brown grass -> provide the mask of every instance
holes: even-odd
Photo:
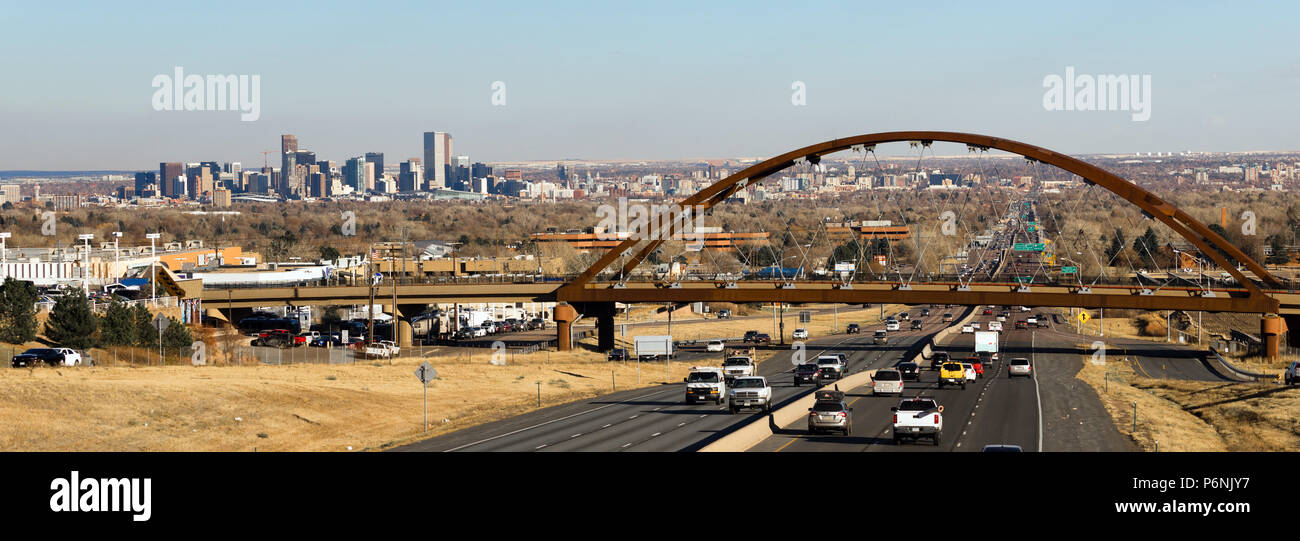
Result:
[[[1212,426],[1185,410],[1179,404],[1145,391],[1134,382],[1146,379],[1137,376],[1127,362],[1110,357],[1105,366],[1093,364],[1088,357],[1084,357],[1084,368],[1075,376],[1094,388],[1120,433],[1130,437],[1144,451],[1155,451],[1158,443],[1159,451],[1224,451],[1230,449]],[[1137,403],[1138,419],[1136,432],[1133,423],[1133,405]]]
[[[1140,378],[1133,382],[1134,387],[1177,405],[1184,411],[1199,418],[1215,430],[1220,441],[1231,451],[1293,451],[1300,447],[1300,421],[1296,418],[1300,410],[1300,389],[1288,388],[1274,384],[1178,381]]]

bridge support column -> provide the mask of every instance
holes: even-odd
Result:
[[[578,317],[576,309],[572,306],[566,303],[559,303],[554,307],[553,319],[556,323],[557,335],[557,349],[560,351],[570,351],[572,348],[572,324]]]
[[[1264,348],[1264,356],[1270,359],[1275,359],[1279,356],[1280,352],[1281,335],[1287,331],[1286,321],[1281,317],[1275,314],[1265,314],[1261,319],[1260,333]]]
[[[1300,349],[1300,315],[1282,315],[1285,326],[1284,331],[1287,336],[1287,345],[1292,348]]]
[[[598,342],[597,350],[603,353],[614,349],[615,343],[615,318],[616,312],[615,303],[588,303],[583,310],[584,314],[596,317],[596,322]]]

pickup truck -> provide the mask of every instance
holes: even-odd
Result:
[[[884,394],[894,394],[901,396],[904,390],[904,386],[901,373],[897,370],[893,369],[880,369],[872,376],[872,396],[878,396]]]
[[[725,359],[722,369],[726,380],[730,382],[731,380],[742,377],[754,376],[756,371],[756,364],[750,356],[734,356]]]
[[[712,401],[720,405],[726,398],[726,382],[721,369],[716,367],[705,367],[697,366],[692,368],[688,375],[684,380],[686,384],[685,398],[686,404],[692,404],[698,401]]]
[[[893,412],[893,436],[895,444],[901,444],[903,439],[919,440],[924,437],[931,438],[934,445],[938,446],[941,440],[943,427],[942,408],[933,398],[916,397],[901,400],[898,406],[891,408]]]
[[[772,390],[765,377],[758,376],[756,377],[741,377],[733,380],[729,393],[729,405],[731,413],[735,414],[742,408],[759,408],[765,412],[771,412],[771,402]]]
[[[962,389],[966,389],[966,373],[965,369],[961,363],[953,362],[949,361],[942,364],[940,368],[940,372],[938,380],[938,388],[942,389],[946,385],[959,385]]]
[[[842,378],[847,365],[839,355],[823,355],[818,357],[817,362],[819,369],[819,375],[823,378],[831,378],[838,379]]]

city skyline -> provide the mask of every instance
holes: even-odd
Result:
[[[381,39],[339,37],[340,43],[300,52],[303,62],[285,62],[272,54],[347,16],[341,6],[326,4],[315,10],[244,4],[209,14],[189,5],[127,17],[110,7],[87,3],[52,32],[50,6],[17,5],[0,16],[10,29],[0,40],[9,49],[34,52],[0,59],[0,67],[19,80],[0,107],[10,128],[0,135],[0,170],[147,170],[162,160],[198,158],[257,164],[268,140],[290,132],[313,141],[312,150],[337,159],[377,150],[400,160],[424,155],[415,134],[434,129],[452,133],[483,162],[767,156],[816,141],[862,133],[907,129],[967,131],[1032,142],[1069,154],[1192,151],[1292,150],[1298,148],[1286,127],[1300,119],[1288,91],[1300,83],[1300,66],[1285,43],[1296,6],[1266,5],[1271,17],[1241,6],[1098,3],[1086,11],[1008,3],[956,7],[941,14],[906,6],[814,6],[798,24],[790,24],[788,4],[655,6],[519,5],[499,10],[478,6],[378,5],[372,15],[389,26]],[[231,111],[159,111],[150,107],[150,79],[180,67],[193,74],[261,76],[260,118],[248,123]],[[1149,121],[1133,122],[1125,111],[1054,111],[1043,109],[1044,79],[1069,69],[1088,74],[1151,75],[1153,105]],[[296,30],[265,33],[242,14],[256,11],[261,18],[294,20]],[[206,39],[185,38],[185,26],[168,22],[198,16],[218,32]],[[448,25],[435,37],[409,31],[431,18],[482,22],[475,25]],[[452,69],[413,68],[409,60],[436,50]],[[380,76],[348,80],[337,67],[359,63]],[[806,88],[806,105],[791,105],[794,82]],[[502,82],[501,105],[495,105],[496,82]]]

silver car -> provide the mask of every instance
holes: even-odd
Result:
[[[822,400],[820,394],[824,392],[836,393],[842,397],[843,393],[836,391],[819,391],[819,396],[813,407],[809,409],[810,413],[808,419],[808,431],[815,434],[826,431],[836,431],[841,432],[846,436],[850,435],[852,422],[851,415],[851,410],[842,399]]]
[[[1031,369],[1032,370],[1030,361],[1025,358],[1012,358],[1008,365],[1008,377],[1023,376],[1028,377],[1032,377]]]

